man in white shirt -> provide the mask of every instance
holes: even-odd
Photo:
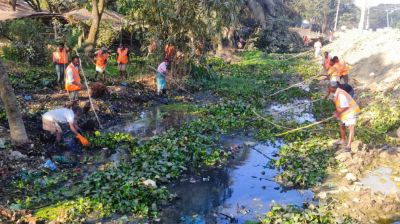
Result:
[[[78,125],[77,124],[77,119],[82,115],[84,111],[79,107],[73,107],[72,109],[64,108],[57,109],[53,110],[51,110],[42,115],[43,129],[50,132],[51,134],[56,135],[56,139],[59,143],[62,139],[63,132],[61,127],[60,124],[69,124],[69,126],[71,130],[75,135],[79,135],[79,131],[80,129]],[[87,109],[84,110],[87,111]]]
[[[321,40],[316,40],[318,41],[314,43],[315,54],[315,58],[318,58],[319,57],[321,52],[322,44],[320,41]]]

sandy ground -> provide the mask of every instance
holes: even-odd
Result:
[[[360,223],[392,223],[400,218],[400,166],[400,148],[391,145],[375,146],[364,144],[357,140],[352,146],[352,152],[337,151],[336,158],[340,167],[330,171],[327,180],[317,189],[319,199],[335,205],[333,213],[339,217],[349,216]],[[338,33],[338,38],[324,49],[328,51],[351,64],[350,79],[358,94],[379,92],[394,93],[391,97],[394,102],[398,95],[400,74],[400,30],[383,30],[376,32],[369,32],[349,31]],[[366,107],[372,101],[377,99],[369,97],[358,102],[362,107]]]
[[[326,46],[324,50],[328,50],[332,56],[336,56],[352,65],[350,72],[353,82],[357,83],[362,87],[367,88],[373,91],[384,91],[390,89],[399,87],[400,71],[400,30],[389,29],[375,32],[369,31],[360,32],[357,30],[353,30],[337,33],[337,39],[331,44]]]

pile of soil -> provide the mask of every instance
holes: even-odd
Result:
[[[361,32],[357,30],[349,30],[335,34],[337,39],[323,50],[330,51],[332,56],[337,56],[352,65],[352,69],[350,71],[351,78],[353,78],[355,82],[360,84],[362,87],[367,88],[373,91],[385,91],[394,87],[398,88],[400,76],[400,37],[400,30],[394,29],[387,29],[374,32],[370,31],[365,31]]]

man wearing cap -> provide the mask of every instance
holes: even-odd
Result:
[[[98,74],[102,74],[103,78],[103,82],[104,81],[106,80],[105,75],[106,70],[107,60],[110,54],[108,52],[107,48],[103,47],[101,49],[96,52],[95,53],[96,71],[95,79],[97,80]]]
[[[359,106],[349,94],[344,90],[338,87],[338,85],[330,85],[329,89],[330,93],[334,94],[334,101],[336,108],[334,115],[340,122],[340,129],[341,143],[343,146],[346,144],[345,148],[346,151],[350,151],[352,142],[354,138],[355,132],[355,127],[357,119],[357,115],[361,112]],[[347,144],[346,143],[346,127],[349,129],[349,134]]]

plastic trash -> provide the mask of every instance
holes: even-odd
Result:
[[[30,95],[25,95],[24,98],[24,100],[29,101],[33,100],[32,99],[32,96]]]
[[[57,170],[57,166],[49,159],[48,159],[43,166],[45,168],[47,168],[53,171]]]

